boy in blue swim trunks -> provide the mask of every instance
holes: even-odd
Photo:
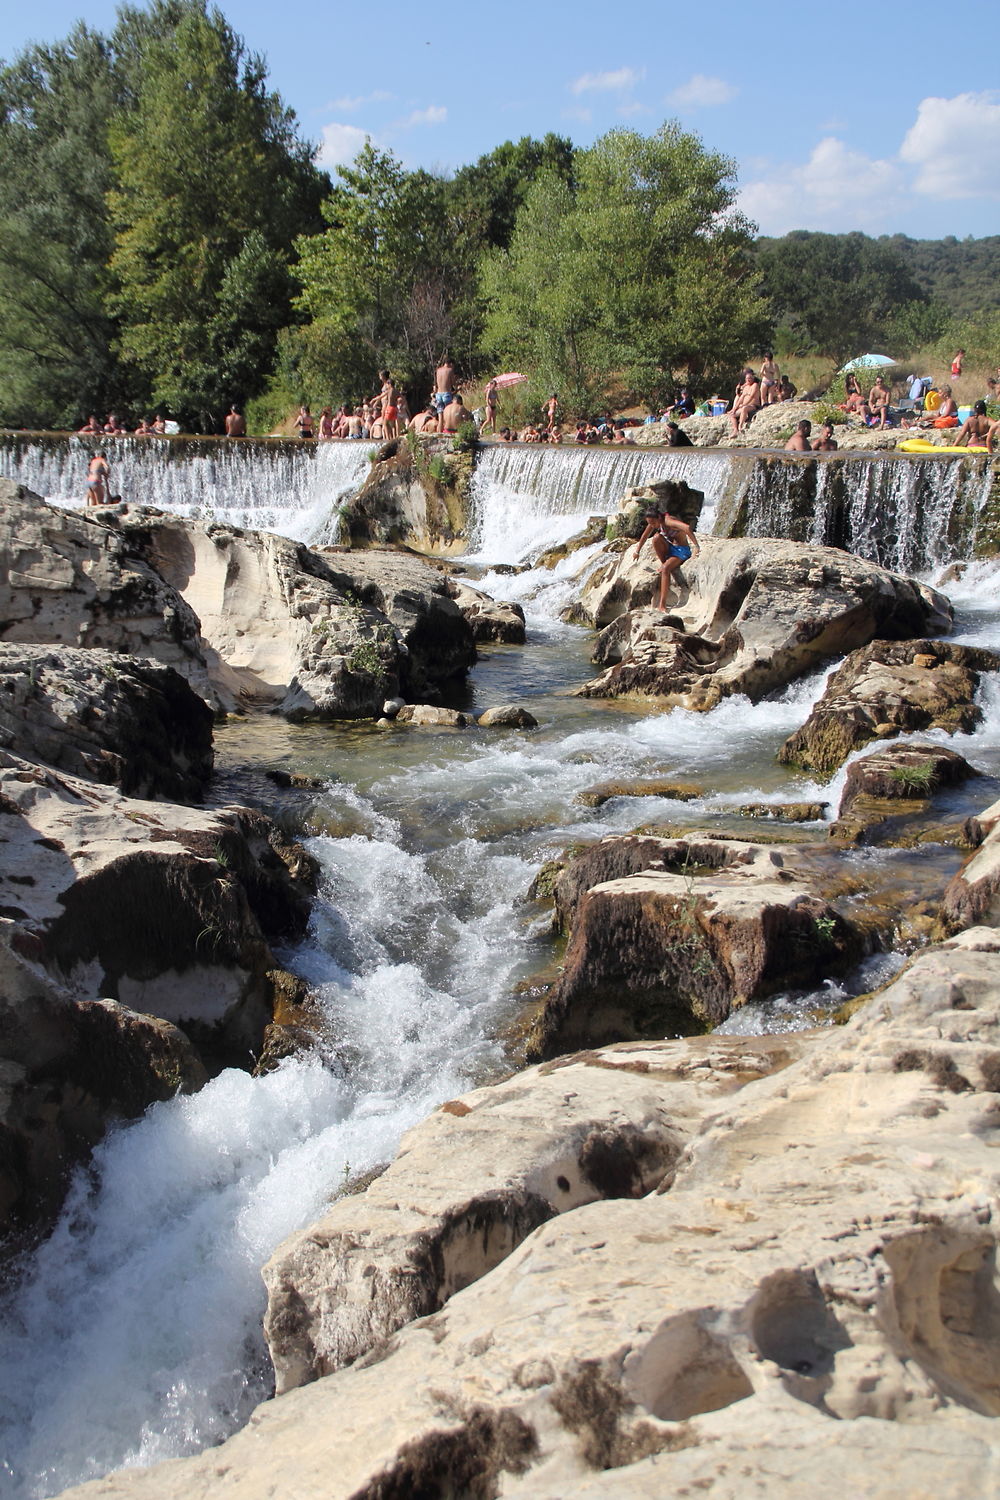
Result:
[[[646,514],[646,527],[634,550],[634,556],[637,560],[645,543],[651,537],[654,551],[660,563],[659,611],[665,611],[669,595],[672,589],[672,577],[692,555],[699,556],[700,549],[693,530],[682,520],[671,515],[665,511],[650,509]]]

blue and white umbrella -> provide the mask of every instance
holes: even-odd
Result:
[[[846,372],[858,369],[867,369],[890,366],[897,363],[896,359],[877,353],[866,353],[851,360],[842,367],[840,373]]]

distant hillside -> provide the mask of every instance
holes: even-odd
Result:
[[[931,300],[942,304],[957,316],[967,316],[1000,306],[1000,235],[959,240],[952,235],[940,240],[917,240],[901,235],[879,237],[881,242],[896,251],[914,278]]]

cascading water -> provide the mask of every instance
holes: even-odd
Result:
[[[689,449],[655,450],[629,447],[614,449],[530,447],[496,444],[481,454],[473,477],[469,526],[471,553],[494,562],[518,563],[546,546],[556,545],[580,530],[590,515],[613,513],[626,489],[666,478],[683,479],[706,495],[705,508],[698,529],[712,531],[715,507],[730,477],[730,456],[723,452],[699,453]]]
[[[402,1132],[440,1103],[504,1066],[495,1034],[511,1015],[513,983],[543,962],[549,950],[522,898],[538,863],[569,844],[663,819],[679,825],[738,826],[734,810],[742,801],[835,800],[837,790],[791,774],[774,760],[777,746],[806,716],[823,683],[802,681],[772,703],[730,698],[709,714],[647,712],[565,696],[565,689],[590,675],[588,635],[557,618],[591,560],[584,548],[552,569],[487,576],[488,589],[526,604],[531,649],[493,648],[473,675],[470,704],[475,713],[496,702],[528,701],[541,727],[531,734],[372,730],[355,727],[227,726],[217,736],[221,765],[287,765],[330,781],[314,808],[312,849],[321,862],[324,883],[307,942],[279,958],[315,986],[344,1056],[287,1061],[263,1079],[227,1071],[196,1095],[152,1107],[141,1121],[113,1130],[74,1182],[66,1210],[0,1308],[0,1466],[6,1500],[37,1500],[110,1469],[197,1451],[233,1432],[270,1388],[260,1325],[264,1297],[258,1268],[285,1236],[320,1213],[348,1176],[392,1156]],[[485,560],[514,561],[580,527],[583,517],[613,509],[623,487],[667,475],[686,479],[715,505],[742,495],[764,464],[744,454],[495,450],[482,459],[473,499],[477,542]],[[575,799],[602,779],[630,781],[653,775],[697,782],[704,793],[688,803],[621,797],[592,810]],[[996,572],[977,565],[962,579],[963,639],[997,636]],[[994,774],[1000,767],[999,712],[971,736],[936,736]],[[936,466],[947,491],[936,514],[969,504],[974,484]],[[818,466],[829,517],[845,513],[834,470]],[[878,506],[860,483],[853,501],[858,527]],[[804,1024],[801,1002],[788,1002],[775,1024]],[[858,882],[881,853],[858,853]],[[177,505],[205,504],[184,491],[177,465]],[[954,545],[920,533],[934,557]]]
[[[226,522],[243,528],[269,530],[311,543],[335,540],[337,508],[357,491],[369,471],[368,445],[351,441],[308,444],[295,441],[174,439],[118,437],[90,442],[80,439],[7,438],[0,442],[0,474],[14,479],[58,506],[81,506],[86,496],[87,465],[92,452],[103,446],[111,465],[111,492],[133,503],[150,505],[179,514]]]

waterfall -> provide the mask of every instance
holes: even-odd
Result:
[[[96,447],[105,449],[111,466],[111,492],[134,504],[147,504],[178,514],[216,520],[251,529],[270,530],[309,542],[331,541],[339,505],[357,491],[369,471],[368,444],[351,441],[307,444],[294,440],[232,440],[114,437],[90,442],[77,437],[54,438],[31,435],[0,438],[0,475],[12,478],[58,506],[81,505],[85,497],[87,464]]]
[[[516,563],[546,546],[557,544],[582,529],[589,515],[612,513],[628,488],[667,478],[682,479],[705,494],[705,507],[699,529],[711,531],[715,510],[730,479],[731,456],[724,451],[664,450],[625,447],[616,449],[527,447],[495,443],[480,455],[472,482],[469,526],[470,551],[496,562]]]
[[[627,488],[665,478],[683,479],[706,496],[698,531],[723,536],[779,537],[840,547],[901,573],[922,573],[969,554],[976,542],[977,525],[989,498],[994,473],[984,457],[948,458],[892,454],[823,454],[810,459],[744,450],[557,449],[493,445],[481,456],[472,482],[469,530],[472,553],[514,564],[580,531],[589,515],[613,513]]]

